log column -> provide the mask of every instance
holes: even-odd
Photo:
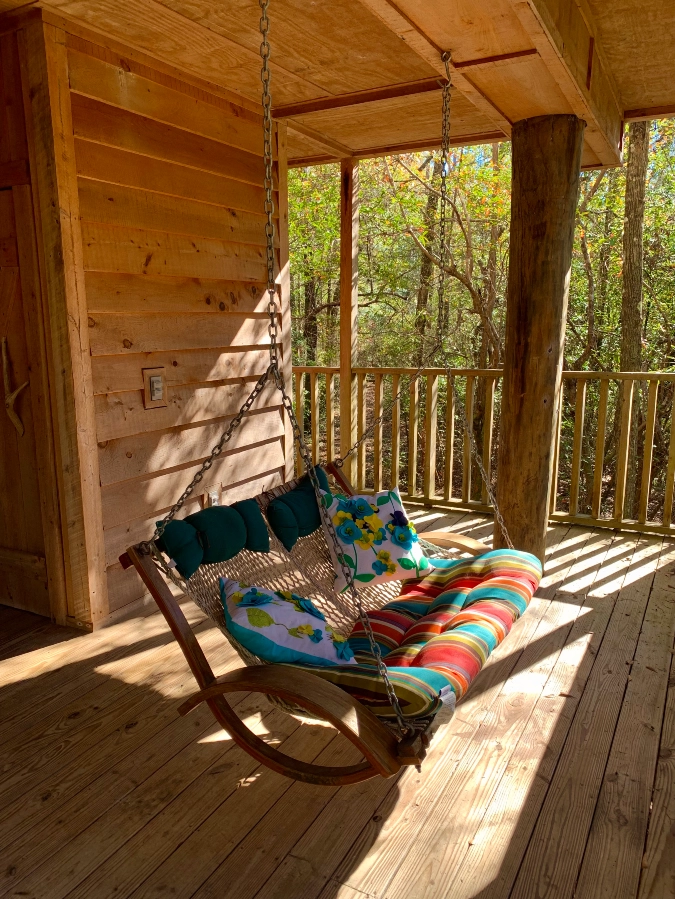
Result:
[[[556,421],[559,402],[565,328],[584,125],[575,115],[550,115],[520,121],[514,125],[512,137],[512,202],[503,389],[501,413],[497,483],[497,499],[504,521],[515,547],[544,558]],[[495,547],[506,546],[500,527],[495,522]]]
[[[357,408],[356,378],[352,369],[356,365],[358,305],[358,248],[359,226],[358,164],[352,160],[343,160],[341,165],[340,286],[340,455],[345,454],[356,442]],[[355,457],[351,456],[345,464],[345,475],[350,481],[355,482]]]

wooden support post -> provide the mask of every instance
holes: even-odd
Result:
[[[366,412],[365,381],[366,377],[365,373],[360,372],[357,376],[357,426],[356,431],[357,439],[361,440],[366,428]],[[356,459],[357,474],[356,479],[357,490],[362,491],[365,489],[366,466],[366,458],[365,454],[366,444],[365,441],[358,449],[355,455]]]
[[[396,373],[392,375],[392,386],[391,384],[392,396],[391,429],[391,450],[390,489],[392,490],[398,487],[400,467],[400,398],[397,398],[400,387],[400,375]]]
[[[616,475],[616,488],[614,506],[614,518],[622,521],[625,503],[627,470],[630,446],[630,435],[634,389],[635,381],[627,379],[622,383],[622,396],[621,419]]]
[[[37,227],[38,257],[52,380],[53,416],[56,452],[60,462],[59,483],[67,593],[67,620],[80,627],[98,624],[108,613],[108,601],[95,412],[78,193],[65,32],[35,18],[21,30],[19,42],[25,110],[31,158],[33,201]]]
[[[649,381],[648,406],[644,441],[642,479],[639,505],[638,522],[643,525],[647,522],[649,498],[651,483],[651,475],[653,455],[653,448],[656,422],[658,393],[659,384],[657,380]]]
[[[503,392],[498,465],[498,502],[508,532],[516,548],[531,552],[544,560],[556,420],[560,396],[563,348],[584,125],[575,115],[550,115],[520,121],[513,127],[512,144],[513,171],[510,252]],[[495,522],[495,547],[505,547],[505,537]]]
[[[382,446],[383,428],[381,422],[375,425],[373,436],[373,487],[375,492],[382,491]],[[374,380],[374,395],[373,418],[375,421],[382,415],[383,395],[383,377],[381,373],[376,373]]]
[[[492,436],[494,417],[494,403],[495,381],[495,377],[487,377],[486,382],[483,431],[483,449],[482,458],[483,468],[489,480],[491,478]],[[487,484],[482,483],[481,502],[486,505],[489,500]]]
[[[671,416],[671,423],[668,460],[666,476],[664,507],[662,522],[664,526],[669,526],[672,520],[673,506],[673,499],[675,491],[675,397],[674,395]]]
[[[582,455],[587,383],[585,379],[578,379],[576,387],[575,419],[574,424],[573,451],[570,496],[570,515],[577,515],[579,511],[579,492]]]
[[[471,444],[469,435],[464,426],[463,431],[463,467],[462,490],[462,501],[467,504],[471,499],[472,477],[472,467]],[[466,421],[471,429],[473,427],[474,395],[474,375],[468,375],[466,381],[465,406]]]
[[[454,453],[455,404],[455,398],[452,379],[449,376],[446,380],[446,410],[445,433],[445,464],[443,497],[446,502],[451,500],[452,496],[452,484]]]
[[[319,461],[320,418],[319,387],[317,377],[317,372],[310,372],[310,423],[311,445],[312,462],[315,466]]]
[[[299,428],[304,439],[304,380],[305,376],[302,372],[295,375],[295,413]],[[299,452],[295,456],[296,475],[300,476],[303,471],[303,463]]]
[[[562,397],[559,398],[558,409],[556,420],[556,427],[554,437],[554,452],[549,495],[549,514],[556,512],[559,469],[560,445],[561,439],[562,417]]]
[[[419,379],[410,382],[409,391],[409,417],[408,440],[408,496],[412,498],[417,495],[417,472],[418,450],[419,408]]]
[[[595,458],[593,492],[592,496],[591,513],[592,517],[596,519],[600,518],[602,495],[602,482],[604,462],[609,386],[609,379],[604,379],[600,383]]]
[[[352,447],[356,440],[357,411],[356,380],[353,369],[357,361],[358,279],[358,244],[359,222],[358,179],[358,164],[351,160],[343,160],[341,164],[340,258],[340,452],[342,456]],[[354,460],[351,456],[345,463],[344,474],[349,480],[354,481]]]
[[[437,429],[438,385],[438,377],[435,373],[427,376],[426,383],[425,430],[424,484],[424,494],[425,502],[430,503],[436,496],[436,481]]]
[[[328,464],[332,461],[335,453],[334,430],[334,411],[333,396],[335,375],[331,372],[326,372],[325,396],[326,412],[326,457]]]

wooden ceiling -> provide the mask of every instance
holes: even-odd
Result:
[[[451,137],[455,144],[489,142],[509,137],[513,122],[540,114],[575,113],[587,121],[583,163],[586,168],[620,163],[623,119],[675,114],[675,2],[669,0],[471,0],[275,0],[270,6],[274,109],[276,117],[289,123],[289,159],[293,165],[439,146],[441,129],[440,80],[445,72],[440,51],[451,50],[453,92]],[[68,21],[78,23],[239,95],[257,106],[261,92],[257,0],[51,0],[37,4]],[[21,0],[0,0],[0,13],[22,6]]]

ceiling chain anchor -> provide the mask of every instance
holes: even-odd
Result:
[[[14,408],[16,400],[20,393],[29,385],[28,380],[13,391],[11,390],[10,371],[7,343],[7,337],[2,337],[2,358],[4,389],[4,403],[7,414],[20,436],[24,435],[24,426]]]

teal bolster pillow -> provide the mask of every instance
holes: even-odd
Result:
[[[167,554],[176,563],[176,567],[181,576],[187,579],[194,573],[202,562],[204,553],[195,528],[184,520],[172,520],[167,525],[161,538],[156,542],[159,550]],[[161,522],[155,523],[160,526]]]
[[[270,502],[267,508],[267,517],[273,532],[285,548],[290,551],[298,540],[299,534],[299,530],[297,520],[294,513],[280,497]]]
[[[250,499],[234,503],[232,508],[236,510],[242,518],[245,524],[247,533],[245,546],[249,551],[258,552],[269,552],[270,548],[269,533],[258,503],[254,499]]]
[[[268,505],[267,512],[268,521],[274,533],[288,551],[292,550],[299,537],[309,536],[321,526],[321,516],[310,478],[306,474],[293,490],[275,499]],[[324,471],[319,467],[315,467],[315,472],[320,485],[323,490],[328,490],[328,481]]]
[[[185,522],[190,524],[196,529],[198,538],[203,548],[203,563],[209,563],[221,562],[232,558],[245,547],[247,538],[247,530],[244,520],[237,510],[232,507],[224,506],[212,506],[204,509],[185,518]]]

